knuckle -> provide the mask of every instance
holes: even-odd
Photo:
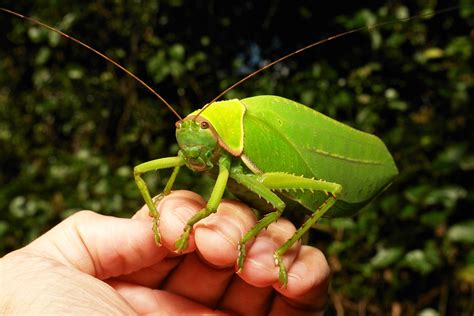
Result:
[[[76,222],[88,221],[93,219],[97,218],[98,214],[90,210],[82,210],[75,213],[68,218],[69,221]]]

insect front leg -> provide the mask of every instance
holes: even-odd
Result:
[[[182,234],[179,239],[175,243],[177,253],[181,252],[187,248],[188,244],[189,236],[192,230],[194,224],[198,222],[202,219],[207,217],[211,214],[216,212],[221,200],[226,187],[229,175],[230,163],[230,158],[226,155],[222,155],[219,160],[219,173],[214,187],[209,200],[205,208],[204,208],[192,216],[187,222],[185,226]]]
[[[279,266],[279,281],[282,286],[286,286],[288,278],[286,268],[283,262],[282,257],[287,250],[304,235],[307,230],[333,206],[336,201],[336,198],[342,190],[342,186],[340,184],[307,178],[280,172],[276,172],[272,173],[267,173],[260,176],[260,179],[265,186],[273,190],[293,190],[291,189],[308,190],[313,191],[313,190],[325,192],[328,196],[326,200],[319,206],[317,210],[313,212],[311,216],[295,233],[292,237],[279,248],[274,253],[275,264]]]
[[[179,156],[175,157],[171,157],[158,159],[143,163],[134,167],[134,175],[135,181],[148,207],[150,216],[153,217],[153,229],[155,241],[157,245],[160,245],[160,235],[158,230],[159,214],[156,208],[155,201],[152,199],[147,186],[141,175],[145,173],[154,170],[170,168],[174,168],[172,174],[167,183],[163,192],[157,198],[158,201],[170,193],[173,184],[181,166],[185,164],[184,159]]]

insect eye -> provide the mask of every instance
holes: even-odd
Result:
[[[201,130],[202,129],[208,129],[209,127],[209,123],[204,121],[200,123]]]
[[[175,127],[178,129],[181,128],[181,124],[182,126],[181,121],[179,121],[175,123]]]

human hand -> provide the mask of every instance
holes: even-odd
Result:
[[[148,210],[145,206],[135,214],[131,220],[100,215],[89,211],[80,212],[68,218],[27,246],[11,253],[0,259],[0,313],[15,314],[92,314],[222,314],[226,313],[243,314],[314,314],[322,311],[326,303],[329,278],[329,268],[323,254],[315,248],[298,244],[285,254],[285,262],[288,269],[288,286],[282,289],[278,282],[278,269],[274,264],[272,255],[275,249],[292,235],[295,229],[289,221],[282,219],[262,231],[253,243],[249,243],[244,269],[238,276],[235,272],[238,243],[243,233],[257,223],[253,212],[243,204],[235,201],[223,201],[219,207],[218,212],[195,225],[187,250],[179,256],[174,253],[174,243],[181,233],[187,219],[206,204],[200,196],[188,191],[177,191],[161,201],[159,208],[161,214],[160,225],[163,246],[157,247],[154,242]]]

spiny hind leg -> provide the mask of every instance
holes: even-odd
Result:
[[[286,287],[288,279],[287,271],[285,266],[283,262],[283,256],[286,252],[289,249],[316,223],[318,219],[322,217],[334,204],[336,200],[336,196],[330,196],[325,201],[316,211],[312,213],[311,217],[303,223],[303,224],[295,233],[292,237],[288,240],[279,248],[275,251],[274,256],[275,263],[279,268],[279,281],[282,286]]]
[[[257,222],[257,224],[253,227],[244,235],[239,243],[238,250],[238,257],[237,261],[238,271],[241,272],[243,268],[244,261],[246,256],[246,243],[257,235],[263,229],[267,227],[281,216],[285,207],[285,203],[274,193],[259,181],[260,176],[252,174],[247,174],[243,172],[241,167],[237,167],[230,170],[231,171],[230,177],[256,194],[273,206],[276,210],[273,212],[267,214]]]
[[[336,183],[327,182],[322,180],[317,180],[293,175],[285,173],[278,173],[267,173],[262,175],[260,181],[267,187],[274,190],[301,190],[320,191],[324,192],[329,195],[327,198],[303,225],[297,230],[293,236],[278,249],[274,253],[275,264],[279,267],[279,281],[282,286],[286,287],[288,279],[287,271],[282,258],[286,251],[305,234],[317,220],[323,216],[334,204],[336,200],[336,196],[340,194],[342,186]]]

